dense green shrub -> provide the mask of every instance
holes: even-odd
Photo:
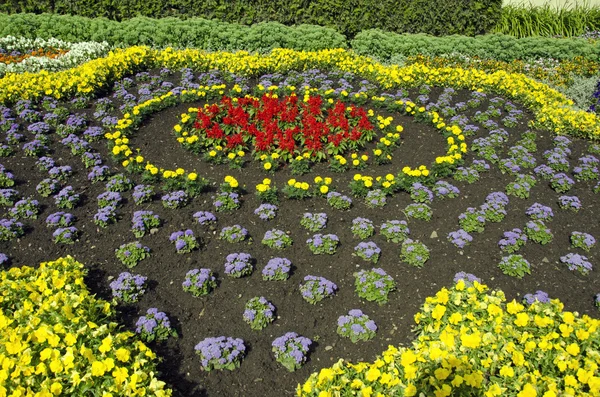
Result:
[[[331,29],[312,25],[302,25],[294,27],[288,27],[276,22],[260,23],[250,26],[246,26],[196,18],[183,21],[174,17],[157,20],[144,17],[137,17],[121,22],[112,21],[105,18],[92,19],[75,16],[66,16],[51,14],[18,14],[12,15],[0,14],[0,37],[11,35],[20,37],[48,39],[52,37],[71,42],[88,41],[107,42],[112,45],[119,46],[146,45],[157,47],[191,47],[210,50],[243,50],[265,52],[277,47],[301,50],[317,50],[329,48],[346,48],[345,37]]]
[[[119,0],[9,0],[0,6],[0,12],[19,13],[25,12],[67,14],[89,17],[104,17],[118,21],[140,16],[159,18],[176,16],[183,18],[200,17],[247,25],[263,22],[278,22],[287,26],[309,24],[330,27],[351,38],[363,29],[378,28],[388,31],[411,33],[423,32],[435,35],[460,34],[472,35],[490,32],[498,22],[501,12],[501,0],[449,0],[442,2],[435,0],[236,0]]]
[[[460,53],[470,56],[475,56],[485,59],[494,59],[508,62],[517,59],[527,59],[545,57],[560,59],[571,59],[577,56],[592,60],[598,60],[600,53],[600,42],[592,43],[584,39],[558,39],[538,37],[530,37],[521,39],[499,34],[492,34],[473,37],[461,36],[455,36],[435,37],[423,34],[410,35],[385,32],[377,29],[371,29],[359,33],[351,43],[351,47],[360,55],[372,56],[383,61],[421,54],[429,56],[437,56],[454,53]]]

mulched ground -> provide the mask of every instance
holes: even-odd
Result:
[[[572,249],[568,238],[572,231],[587,232],[600,239],[599,196],[591,192],[596,181],[577,183],[568,194],[579,196],[584,208],[577,214],[558,208],[558,195],[540,177],[528,200],[511,197],[505,220],[500,223],[488,223],[483,234],[473,233],[474,242],[461,251],[445,239],[449,232],[459,229],[458,216],[468,208],[480,206],[491,191],[502,191],[515,177],[501,174],[495,165],[473,185],[446,179],[461,190],[459,198],[448,200],[435,199],[431,205],[434,217],[430,222],[409,219],[410,237],[427,244],[432,256],[421,270],[399,260],[400,245],[386,241],[377,228],[385,220],[406,219],[402,211],[412,201],[407,193],[399,193],[389,199],[384,209],[369,209],[357,198],[351,210],[344,212],[330,208],[322,197],[300,201],[281,199],[277,218],[263,222],[252,212],[260,204],[254,194],[254,186],[268,175],[253,162],[241,171],[233,171],[224,166],[211,166],[178,145],[171,132],[180,114],[193,104],[185,104],[159,113],[145,122],[131,141],[152,163],[194,169],[218,183],[227,175],[234,175],[247,189],[241,209],[229,214],[215,213],[218,219],[217,228],[209,229],[197,224],[191,215],[200,210],[214,211],[211,198],[215,189],[196,198],[186,207],[176,210],[162,208],[159,191],[152,203],[136,206],[128,192],[117,223],[102,230],[92,222],[97,209],[96,196],[104,191],[104,183],[91,184],[85,179],[89,170],[52,136],[51,155],[61,165],[71,165],[76,172],[67,180],[84,199],[72,212],[77,218],[75,225],[81,232],[80,241],[73,245],[56,245],[44,221],[49,214],[58,211],[52,198],[42,198],[34,188],[47,175],[35,166],[35,158],[25,157],[22,151],[0,161],[17,179],[16,189],[25,197],[31,196],[40,201],[43,210],[37,220],[26,220],[27,234],[18,240],[0,243],[0,250],[11,258],[11,266],[32,265],[70,254],[89,268],[88,287],[102,298],[111,299],[109,281],[127,269],[115,258],[114,250],[124,243],[137,240],[130,231],[132,213],[137,210],[151,210],[160,215],[163,222],[157,233],[138,239],[152,250],[151,256],[131,271],[148,277],[150,288],[138,304],[119,306],[119,317],[125,328],[133,330],[138,317],[152,306],[167,313],[180,336],[162,344],[150,344],[164,360],[160,366],[161,378],[173,387],[175,396],[293,396],[295,387],[312,373],[343,358],[353,361],[371,361],[389,345],[410,344],[413,317],[426,298],[445,286],[450,286],[456,272],[463,271],[475,274],[492,288],[502,289],[510,301],[541,289],[563,302],[566,309],[598,317],[593,298],[600,290],[600,278],[596,269],[586,276],[568,270],[558,259],[569,252],[583,253],[595,265],[600,256],[596,248],[588,254]],[[520,252],[532,264],[532,273],[521,280],[504,275],[497,265],[503,255],[497,244],[504,231],[523,227],[528,220],[524,211],[536,201],[553,208],[556,217],[549,224],[555,239],[545,247],[529,241]],[[383,251],[378,266],[384,269],[396,280],[397,288],[385,306],[360,300],[354,291],[354,272],[374,266],[351,254],[360,240],[351,235],[351,220],[359,216],[371,219],[377,227],[372,239]],[[405,129],[402,144],[390,165],[369,167],[363,174],[382,175],[406,165],[430,164],[435,157],[445,152],[445,141],[432,126],[412,122],[412,118],[396,116]],[[222,335],[242,338],[248,348],[247,356],[238,370],[203,372],[193,347],[206,337]],[[315,341],[307,364],[292,374],[273,359],[271,341],[291,330]],[[303,212],[325,212],[330,217],[324,233],[336,233],[342,242],[334,256],[312,255],[304,241],[313,235],[299,224]],[[354,308],[362,309],[379,327],[375,340],[354,344],[336,334],[337,318]],[[253,331],[242,319],[245,303],[254,296],[264,296],[277,307],[277,320],[262,331]],[[337,295],[314,306],[302,300],[297,286],[308,274],[322,276],[335,282],[339,288]],[[207,297],[195,298],[182,290],[181,284],[188,269],[210,267],[219,279],[219,287]],[[234,252],[248,252],[257,262],[252,276],[237,279],[228,278],[223,271],[225,256]],[[260,272],[269,259],[276,256],[288,257],[293,263],[292,276],[286,281],[263,281]],[[201,249],[190,254],[178,255],[169,240],[171,232],[190,228],[202,241]],[[283,251],[272,250],[259,243],[265,232],[273,227],[289,232],[295,243]],[[221,227],[240,224],[249,230],[253,242],[231,244],[217,239]],[[315,175],[332,176],[340,191],[349,194],[347,184],[354,173],[336,174],[319,164],[310,174],[297,178],[310,183]],[[542,152],[553,147],[552,134],[538,130],[536,160],[543,164]],[[572,168],[587,150],[588,142],[573,138],[570,160]],[[517,127],[506,129],[512,134],[505,150],[518,140],[532,115],[528,111]],[[114,172],[122,172],[121,166],[110,161],[104,141],[93,145]],[[282,187],[291,175],[286,168],[271,176],[276,186]],[[452,102],[466,101],[471,93],[460,90]],[[487,110],[488,102],[464,113],[471,117],[476,110]],[[479,133],[468,141],[488,134],[482,127]],[[476,157],[470,153],[466,157],[466,166]],[[416,98],[419,94],[412,90],[409,97]],[[93,110],[76,111],[90,115]],[[6,208],[0,217],[8,217]],[[132,177],[139,184],[139,176]]]

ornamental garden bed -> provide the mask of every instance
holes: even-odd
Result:
[[[428,296],[453,285],[457,273],[466,272],[503,291],[509,300],[523,301],[526,294],[560,299],[568,310],[596,316],[594,299],[600,288],[596,270],[598,225],[598,143],[571,136],[560,136],[539,127],[545,118],[500,94],[421,83],[408,88],[386,86],[357,73],[327,71],[327,67],[268,73],[201,72],[173,65],[134,72],[105,87],[97,98],[16,100],[1,109],[3,205],[0,249],[5,266],[31,265],[70,254],[89,269],[86,285],[104,300],[116,299],[120,324],[151,339],[148,345],[163,358],[160,377],[179,395],[289,395],[313,373],[343,358],[353,361],[372,361],[389,345],[410,344],[414,318]],[[145,277],[144,293],[123,292],[124,272]],[[164,334],[153,332],[147,316],[161,319],[151,308],[165,313],[171,323]],[[211,355],[211,342],[241,354],[221,362]],[[363,328],[344,327],[356,317]],[[195,290],[194,281],[210,280]]]

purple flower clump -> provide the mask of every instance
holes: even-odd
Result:
[[[568,270],[578,270],[581,274],[586,275],[592,270],[592,264],[589,262],[587,257],[579,254],[574,253],[570,253],[566,255],[561,257],[560,256],[560,261],[568,266]]]
[[[531,305],[535,302],[544,303],[550,303],[550,299],[548,294],[543,291],[539,290],[532,294],[531,293],[524,295],[523,299],[526,304]]]
[[[450,242],[458,248],[463,249],[467,245],[473,241],[473,237],[463,229],[458,229],[460,230],[450,232],[447,237]]]
[[[214,369],[225,369],[232,370],[240,366],[243,357],[246,351],[246,348],[242,339],[222,336],[218,337],[210,337],[203,340],[196,345],[194,349],[200,357],[201,361],[202,369],[206,371],[210,371]]]

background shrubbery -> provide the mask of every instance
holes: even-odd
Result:
[[[442,2],[435,0],[231,0],[207,0],[203,1],[181,0],[124,0],[120,1],[108,0],[9,0],[0,5],[0,12],[18,13],[22,12],[68,14],[90,17],[104,17],[114,20],[122,20],[140,16],[159,18],[174,16],[184,18],[198,17],[248,25],[261,22],[277,22],[287,25],[313,24],[331,28],[351,38],[360,31],[371,28],[379,28],[387,31],[417,33],[422,32],[436,35],[459,34],[474,35],[490,32],[499,20],[502,0],[449,0]]]

